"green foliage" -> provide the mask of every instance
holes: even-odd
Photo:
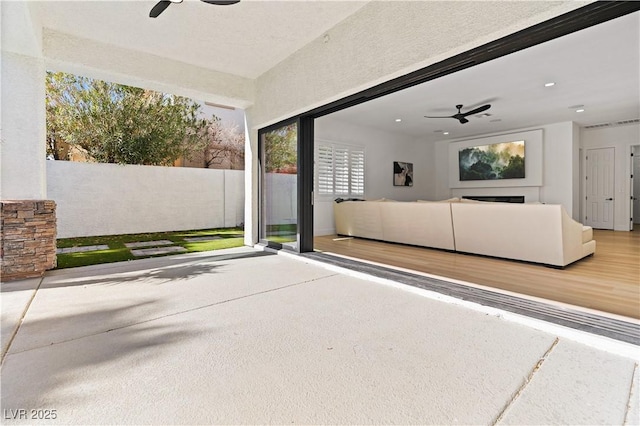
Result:
[[[206,121],[196,117],[200,106],[191,99],[64,73],[47,72],[46,84],[47,134],[48,154],[60,160],[62,142],[78,147],[95,161],[108,163],[152,165],[169,165],[182,156],[189,157],[193,151],[204,149],[204,143],[197,135],[206,125]]]
[[[264,134],[265,171],[268,173],[286,173],[293,174],[297,173],[297,124],[291,124],[270,132]]]

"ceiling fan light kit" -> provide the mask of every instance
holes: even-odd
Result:
[[[154,18],[158,17],[171,3],[182,3],[184,0],[162,0],[155,4],[149,13],[149,17]],[[209,4],[221,6],[232,5],[240,2],[240,0],[200,0],[203,2]]]
[[[464,113],[460,112],[463,107],[462,103],[455,106],[459,112],[451,116],[425,116],[425,118],[453,118],[457,120],[462,124],[468,123],[470,121],[465,117],[483,112],[491,108],[491,105],[489,104],[484,105]]]

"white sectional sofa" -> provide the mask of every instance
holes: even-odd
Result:
[[[334,212],[337,234],[490,256],[539,263],[559,267],[563,267],[596,252],[592,229],[571,219],[561,205],[490,203],[452,199],[441,202],[400,202],[384,200],[376,201],[346,201],[334,204]]]
[[[337,234],[347,235],[392,242],[416,245],[451,250],[455,250],[449,203],[420,203],[382,201],[347,201],[340,203],[334,203],[334,213]]]

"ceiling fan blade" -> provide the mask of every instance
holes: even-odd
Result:
[[[476,114],[487,110],[492,107],[491,106],[490,104],[487,104],[472,110],[468,112],[462,114],[463,117]]]
[[[451,116],[423,116],[426,118],[454,118]]]
[[[209,4],[218,5],[232,5],[240,2],[240,0],[200,0],[202,1]]]
[[[161,14],[172,2],[167,0],[162,0],[164,1],[159,1],[151,10],[148,17],[155,18]]]

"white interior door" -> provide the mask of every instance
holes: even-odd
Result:
[[[600,149],[587,149],[586,201],[586,216],[585,221],[587,225],[600,229],[614,229],[614,174],[615,170],[614,155],[614,148],[602,148]]]

